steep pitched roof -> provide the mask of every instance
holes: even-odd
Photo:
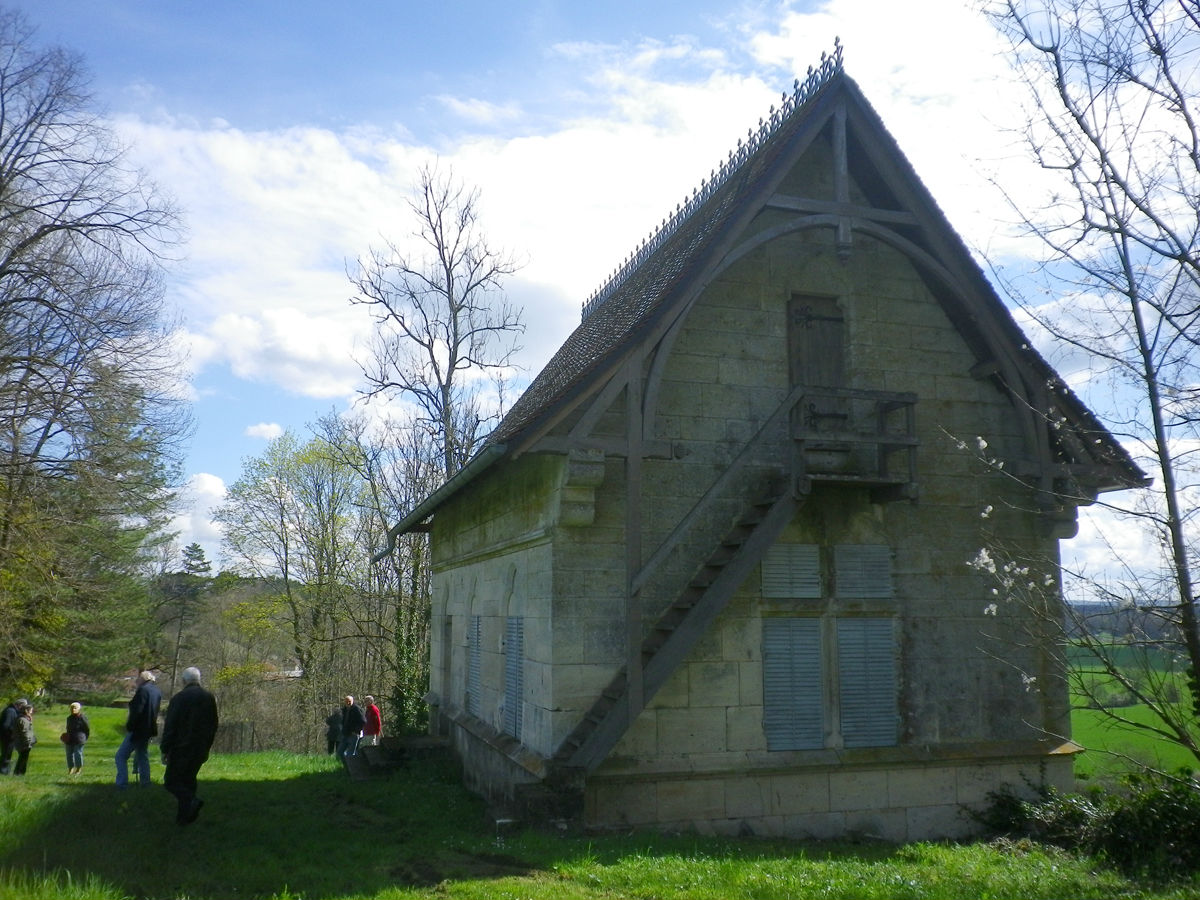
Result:
[[[919,270],[924,256],[931,290],[982,362],[995,355],[998,346],[1022,367],[1022,379],[1044,396],[1046,408],[1066,426],[1054,440],[1071,445],[1060,452],[1097,469],[1096,490],[1110,490],[1146,483],[1145,476],[1119,444],[1031,345],[857,86],[843,70],[840,45],[775,107],[721,165],[585,304],[583,320],[520,397],[471,463],[393,528],[393,535],[411,531],[482,471],[543,431],[560,413],[595,390],[601,377],[641,341],[728,246],[722,242],[756,214],[801,152],[829,122],[839,104],[847,111],[859,136],[851,153],[856,178],[877,207],[911,214],[916,226],[899,225],[893,230],[911,243]],[[942,267],[948,258],[951,279]]]

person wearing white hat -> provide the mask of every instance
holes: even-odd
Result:
[[[90,735],[90,726],[79,702],[71,702],[63,736],[66,753],[66,762],[69,775],[80,775],[83,763],[83,747]]]

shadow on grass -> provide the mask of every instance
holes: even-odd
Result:
[[[92,875],[134,897],[267,897],[285,890],[308,899],[373,894],[392,886],[431,886],[447,879],[491,878],[525,874],[529,867],[502,853],[486,825],[481,803],[463,791],[452,766],[422,765],[377,780],[355,782],[339,769],[277,780],[212,780],[201,771],[199,794],[206,803],[197,823],[181,827],[174,823],[174,799],[159,785],[118,791],[110,785],[84,784],[65,786],[51,809],[29,810],[29,827],[8,829],[0,851],[0,867],[33,874],[67,870],[76,880]]]
[[[1028,875],[1038,866],[984,851],[960,857],[941,857],[947,848],[723,838],[643,833],[572,835],[530,829],[501,837],[486,816],[483,803],[462,788],[457,767],[445,760],[422,760],[381,780],[353,781],[333,763],[318,759],[248,754],[216,758],[201,772],[200,793],[206,804],[197,823],[183,828],[174,823],[174,800],[160,785],[117,792],[110,783],[69,783],[43,775],[0,785],[3,838],[0,842],[0,867],[24,876],[67,872],[76,884],[92,878],[132,898],[302,897],[307,900],[385,896],[394,888],[413,888],[423,896],[440,893],[442,882],[486,882],[452,887],[468,897],[507,896],[866,896],[862,885],[874,878],[874,896],[1117,896],[1078,890],[1075,882],[1056,881],[1045,891],[1032,890]],[[906,886],[898,893],[889,886],[896,879],[932,885],[925,893]],[[956,868],[951,891],[942,890],[947,864]],[[1082,878],[1095,878],[1082,863]]]

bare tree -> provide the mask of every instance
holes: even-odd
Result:
[[[1077,690],[1121,725],[1147,729],[1186,748],[1200,760],[1200,640],[1195,579],[1200,395],[1200,7],[1194,0],[992,0],[985,9],[998,29],[1011,40],[1014,68],[1027,88],[1031,104],[1025,136],[1030,155],[1054,181],[1053,192],[1039,204],[1009,196],[1027,232],[1039,239],[1046,252],[1032,282],[995,269],[1013,296],[1033,296],[1042,288],[1059,303],[1023,303],[1027,313],[1075,353],[1076,382],[1091,385],[1088,398],[1156,484],[1128,508],[1108,507],[1112,514],[1148,535],[1150,558],[1115,557],[1107,572],[1067,571],[1062,574],[1093,602],[1072,607],[1064,636],[1088,658],[1074,670],[1102,673],[1076,681]],[[1018,599],[1038,596],[1021,560],[1001,564],[1001,579]],[[1149,722],[1125,715],[1113,690],[1153,711]]]
[[[480,397],[481,375],[509,367],[518,348],[514,340],[524,329],[519,311],[509,304],[502,291],[502,282],[519,268],[510,257],[490,247],[479,222],[479,191],[467,188],[453,176],[426,165],[408,208],[416,221],[414,250],[392,242],[358,260],[357,272],[349,277],[357,292],[350,302],[368,307],[378,327],[369,360],[363,364],[368,396],[386,395],[412,403],[419,411],[419,425],[432,430],[440,445],[444,478],[448,478],[466,462],[484,435],[488,416]]]

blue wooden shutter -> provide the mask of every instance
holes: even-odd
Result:
[[[892,597],[891,550],[886,545],[837,545],[834,549],[835,588],[837,597],[859,599],[884,599]]]
[[[822,595],[819,549],[817,545],[785,544],[774,544],[766,552],[761,565],[762,577],[762,597],[769,599],[819,599]]]
[[[468,635],[468,664],[466,697],[468,714],[479,715],[480,708],[481,654],[481,616],[473,616],[470,620]]]
[[[523,642],[523,618],[518,616],[509,616],[506,623],[505,654],[505,688],[504,731],[517,738],[521,738],[523,706],[523,679],[524,665]]]
[[[837,643],[841,729],[845,748],[891,746],[897,743],[898,718],[896,688],[896,653],[892,619],[888,618],[845,618],[837,620]]]
[[[823,693],[820,620],[816,618],[768,618],[763,620],[764,726],[769,751],[821,748],[824,744]]]

